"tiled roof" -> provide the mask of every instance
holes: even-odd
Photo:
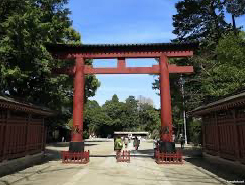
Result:
[[[164,50],[162,51],[171,50],[192,50],[196,49],[199,45],[199,43],[197,42],[183,42],[179,43],[150,43],[130,44],[46,44],[47,49],[51,51],[62,51],[65,49],[70,49],[82,51],[86,52],[90,51],[99,50],[106,50],[104,51],[111,50],[119,50],[117,49],[124,50],[150,50]]]
[[[189,112],[190,114],[195,115],[200,115],[205,113],[208,112],[220,110],[237,106],[241,105],[245,105],[245,92],[243,92],[238,94],[230,96],[229,96],[225,98],[219,100],[208,104],[203,106],[201,106]]]
[[[26,103],[18,101],[13,98],[2,96],[0,96],[0,108],[4,108],[8,109],[21,111],[26,112],[42,115],[48,116],[56,114],[55,113],[55,112],[45,107],[39,106],[37,106],[31,103]]]

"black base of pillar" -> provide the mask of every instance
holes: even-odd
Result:
[[[159,147],[160,153],[171,153],[176,152],[175,145],[175,143],[173,142],[167,142],[159,141]]]
[[[70,142],[69,145],[69,152],[84,152],[84,142]]]

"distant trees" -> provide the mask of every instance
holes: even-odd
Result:
[[[151,105],[145,104],[139,104],[137,100],[136,100],[134,96],[129,96],[125,102],[120,102],[117,95],[113,95],[112,99],[107,101],[101,106],[94,100],[88,100],[85,106],[84,115],[84,128],[85,132],[94,133],[102,137],[106,137],[110,134],[113,134],[114,131],[148,131],[151,133],[155,132],[159,133],[160,119],[159,111],[154,109]]]

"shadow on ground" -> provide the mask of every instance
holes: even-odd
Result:
[[[68,151],[68,148],[66,147],[69,147],[69,142],[61,142],[57,143],[52,143],[48,144],[48,145],[45,150],[45,156],[43,162],[54,161],[62,160],[61,159],[61,151]],[[85,147],[88,146],[98,145],[99,144],[91,143],[87,143],[87,140],[84,145]],[[54,148],[51,147],[60,147],[60,149]]]
[[[183,150],[183,153],[185,157],[185,161],[190,163],[195,166],[198,171],[199,169],[199,171],[203,169],[208,171],[219,177],[224,179],[228,181],[240,180],[241,181],[245,180],[245,172],[243,172],[240,170],[234,169],[237,167],[232,167],[223,163],[207,159],[202,156],[202,153],[200,148],[187,148]]]
[[[144,154],[147,155],[152,156],[154,152],[153,149],[151,149],[141,150],[140,148],[136,151],[137,150],[133,150],[133,152],[136,152],[140,154]]]
[[[108,158],[117,156],[115,155],[103,155],[97,154],[99,155],[90,155],[90,158],[96,157],[95,158],[97,157],[100,158],[100,157],[103,158]]]
[[[196,170],[200,171],[204,173],[206,169],[208,171],[215,175],[211,175],[208,172],[207,174],[212,178],[216,177],[214,176],[216,175],[217,176],[228,181],[235,181],[233,180],[244,181],[245,179],[245,173],[241,170],[233,168],[232,167],[225,164],[213,161],[203,157],[202,152],[200,147],[191,147],[187,148],[183,148],[182,152],[186,162],[188,162],[195,166]],[[152,149],[144,150],[140,150],[140,149],[137,151],[132,150],[132,154],[131,157],[154,157],[150,154],[154,154]],[[175,148],[180,150],[182,150],[178,147]]]
[[[57,147],[69,147],[69,142],[60,142],[56,143],[49,143],[48,146]],[[85,144],[83,145],[88,146],[99,145],[95,143],[91,144],[93,143],[88,143],[86,142],[92,142],[92,141],[85,141]],[[96,141],[93,141],[94,142]]]
[[[61,159],[61,151],[50,149],[46,149],[45,152],[45,154],[43,162],[53,161],[57,161]]]
[[[130,157],[134,157],[145,158],[152,158],[153,156],[153,150],[151,149],[147,150],[141,150],[135,151],[137,150],[131,150],[130,155]],[[114,157],[115,159],[116,155],[116,151],[115,154],[109,155],[102,155],[98,154],[96,155],[91,154],[90,156],[91,158],[96,157],[102,157],[107,158]]]
[[[47,146],[60,147],[68,147],[69,146],[69,142],[58,142],[56,143],[48,143]]]
[[[245,180],[245,172],[240,171],[240,172],[235,171],[233,168],[224,164],[216,162],[212,162],[205,158],[201,157],[197,158],[187,158],[184,160],[196,166],[198,170],[198,168],[200,168],[204,169],[224,179],[229,181],[240,180],[242,181]]]
[[[197,157],[198,158],[202,157],[202,152],[201,148],[197,147],[190,147],[182,149],[180,147],[176,147],[176,150],[181,150],[184,157],[186,158],[190,157],[193,158]]]
[[[93,139],[95,140],[85,140],[85,143],[90,142],[113,142],[115,140],[99,140]]]

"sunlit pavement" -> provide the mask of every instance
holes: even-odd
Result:
[[[62,164],[59,157],[60,156],[59,151],[64,150],[68,150],[68,143],[60,143],[47,146],[47,155],[49,160],[42,164],[31,167],[17,173],[0,178],[0,185],[7,185],[11,184],[22,185],[69,185],[79,185],[83,184],[94,185],[115,185],[119,184],[126,185],[148,185],[171,184],[175,185],[182,184],[191,184],[195,185],[204,184],[228,184],[225,180],[220,178],[213,174],[205,170],[195,166],[190,163],[186,162],[182,165],[160,165],[156,164],[153,158],[153,143],[146,141],[141,143],[138,151],[135,151],[131,142],[127,149],[131,151],[131,159],[130,163],[121,162],[117,164],[115,157],[115,153],[113,150],[113,140],[100,140],[89,140],[85,142],[86,146],[85,151],[89,149],[91,155],[89,164],[82,165],[74,164]]]

